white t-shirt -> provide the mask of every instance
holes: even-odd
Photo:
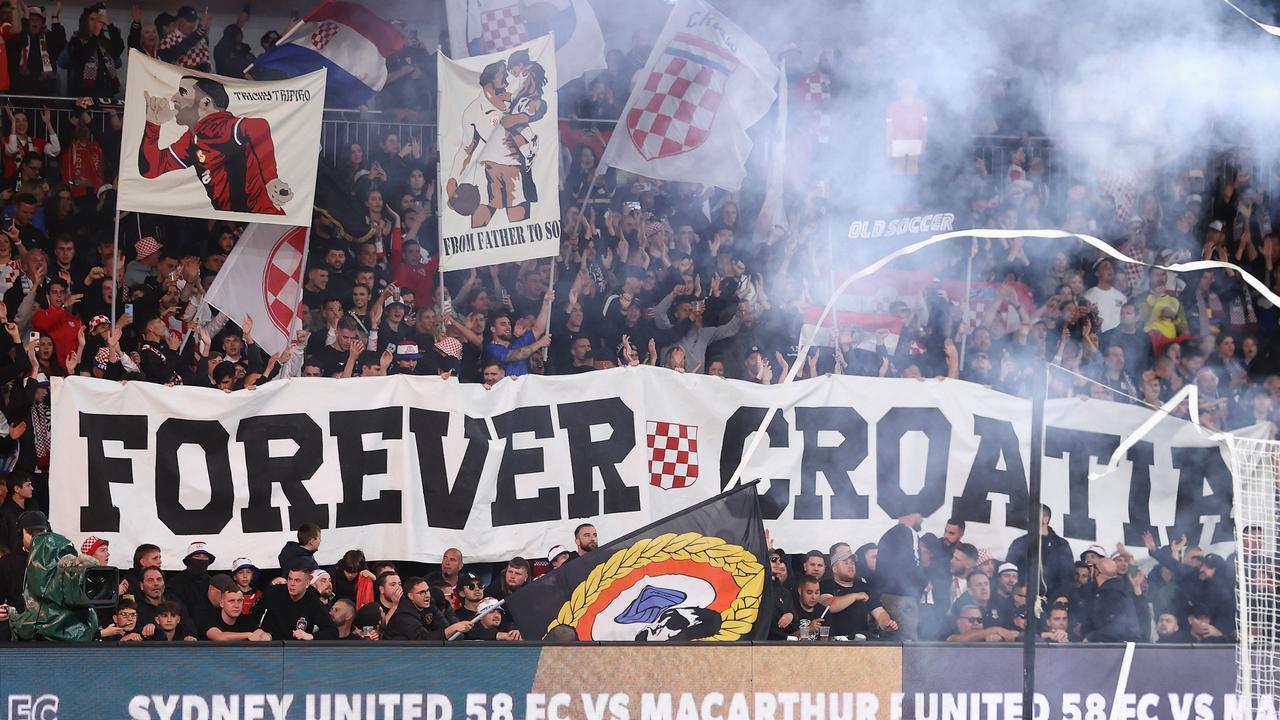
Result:
[[[1096,286],[1087,290],[1084,295],[1087,300],[1097,306],[1102,325],[1100,332],[1105,332],[1119,325],[1122,307],[1127,301],[1127,296],[1122,292],[1114,287],[1108,290],[1104,290]]]

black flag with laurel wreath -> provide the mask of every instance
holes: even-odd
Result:
[[[766,539],[754,482],[726,492],[656,522],[561,566],[512,595],[506,605],[524,638],[569,641],[725,641],[765,639],[770,616],[760,610],[769,580]]]

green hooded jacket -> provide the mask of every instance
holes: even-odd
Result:
[[[79,555],[74,545],[66,537],[48,531],[35,537],[30,550],[24,585],[25,611],[12,616],[10,624],[14,639],[26,641],[41,639],[52,641],[91,641],[97,632],[97,615],[88,605],[89,600],[82,588],[85,568],[98,566],[98,562],[90,556]]]

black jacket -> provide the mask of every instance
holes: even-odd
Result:
[[[383,640],[418,641],[439,641],[446,640],[443,630],[454,622],[452,612],[442,612],[434,605],[424,610],[418,610],[408,598],[404,595],[384,628],[381,636]]]
[[[1052,598],[1070,591],[1074,569],[1074,557],[1068,542],[1050,528],[1047,535],[1042,538],[1041,546],[1042,570],[1042,593]],[[1029,534],[1013,540],[1005,557],[1007,562],[1015,563],[1019,569],[1020,577],[1027,577],[1032,545]]]
[[[281,584],[272,586],[265,591],[260,602],[263,610],[259,627],[269,633],[274,640],[293,640],[293,632],[301,626],[318,640],[330,640],[337,639],[337,630],[318,592],[309,587],[300,600],[294,601],[288,593],[287,585]]]
[[[306,558],[314,560],[314,551],[305,548],[295,541],[288,541],[283,547],[278,556],[279,565],[286,572],[290,566],[290,563],[298,558]]]
[[[1089,642],[1136,642],[1140,639],[1137,616],[1131,596],[1125,590],[1126,578],[1114,577],[1098,587],[1086,610],[1086,614],[1081,624],[1081,636]]]
[[[877,544],[879,549],[876,574],[879,593],[883,595],[901,595],[919,599],[927,583],[927,579],[919,563],[915,548],[915,540],[911,529],[898,522],[884,534]]]

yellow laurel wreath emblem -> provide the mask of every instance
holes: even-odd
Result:
[[[728,608],[721,613],[722,623],[718,633],[703,640],[710,641],[733,641],[750,634],[759,614],[765,579],[764,568],[754,554],[740,546],[729,543],[720,538],[690,532],[681,534],[667,533],[651,539],[639,541],[627,548],[617,551],[605,562],[593,568],[587,578],[576,587],[570,599],[564,603],[556,618],[548,627],[548,631],[559,625],[575,627],[587,610],[608,587],[641,566],[670,559],[695,561],[723,569],[731,574],[739,588],[737,596]]]

